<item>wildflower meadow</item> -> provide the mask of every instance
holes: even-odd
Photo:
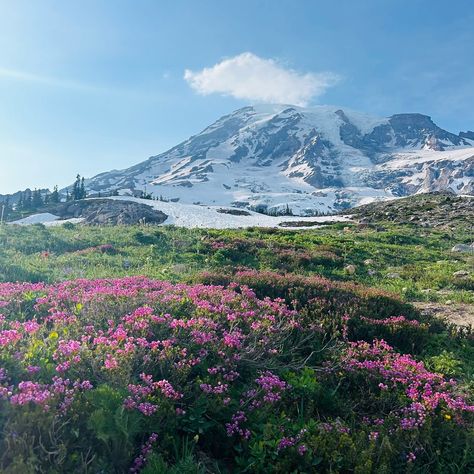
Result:
[[[206,271],[194,272],[180,282],[140,275],[103,278],[65,278],[50,282],[0,282],[0,471],[8,473],[123,473],[291,472],[424,473],[471,472],[474,468],[474,401],[472,395],[472,358],[474,348],[472,332],[420,313],[401,294],[365,286],[354,280],[328,278],[305,266],[293,271],[220,265],[212,256],[222,251],[222,244],[207,243],[200,238],[187,244],[197,259],[211,259]],[[126,251],[118,241],[85,246],[60,251],[58,241],[50,244],[30,243],[44,248],[35,258],[47,269],[64,265],[69,253],[76,262],[112,263]],[[331,270],[338,267],[338,249],[324,247],[324,259],[331,255]],[[137,248],[149,249],[160,244],[138,242]],[[314,247],[312,255],[321,255],[323,250]],[[138,264],[131,253],[130,268]],[[64,231],[46,231],[57,237]]]

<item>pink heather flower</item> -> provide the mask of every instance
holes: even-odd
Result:
[[[223,337],[223,341],[226,346],[230,348],[234,348],[238,349],[242,347],[242,342],[244,338],[244,337],[240,330],[233,330],[235,331],[229,333],[225,332]]]
[[[41,326],[35,320],[31,320],[23,323],[23,327],[26,333],[32,334],[36,332],[40,329]]]
[[[226,430],[229,437],[236,435],[240,435],[242,438],[247,439],[249,438],[251,434],[249,430],[241,427],[241,424],[245,422],[247,419],[243,411],[238,411],[232,416],[232,420],[230,423],[226,423]]]
[[[154,444],[158,440],[158,436],[156,433],[152,433],[148,439],[145,443],[141,448],[139,456],[135,459],[132,466],[129,471],[129,472],[134,474],[140,472],[143,468],[147,462],[147,458],[151,452]]]
[[[200,384],[200,387],[202,391],[208,394],[220,394],[224,393],[228,390],[228,386],[227,384],[223,384],[220,382],[215,386],[213,386],[209,384]]]
[[[377,440],[379,436],[379,432],[373,431],[371,432],[370,432],[368,437],[370,441],[375,441]]]
[[[80,351],[81,347],[81,343],[80,341],[72,340],[60,340],[58,344],[58,347],[57,352],[62,355],[64,356],[68,356],[74,354],[75,354]]]
[[[88,380],[85,380],[81,382],[78,381],[74,383],[74,388],[80,390],[91,390],[93,387],[92,383]]]
[[[278,451],[294,446],[296,442],[294,437],[283,437],[279,442],[277,448]]]
[[[363,321],[373,325],[385,326],[394,327],[394,328],[407,326],[416,327],[421,327],[419,321],[415,320],[409,320],[402,316],[395,316],[397,317],[392,317],[384,319],[374,319],[363,317],[359,318]]]
[[[65,372],[70,369],[71,365],[71,362],[69,361],[64,361],[56,366],[55,370],[58,372]]]
[[[17,330],[13,329],[9,330],[6,330],[0,331],[0,347],[2,346],[4,347],[11,344],[12,345],[19,341],[22,337],[21,333]]]
[[[141,412],[146,416],[150,416],[154,414],[157,410],[158,409],[157,405],[147,402],[142,402],[137,405],[137,409]]]
[[[307,448],[305,444],[302,444],[298,446],[297,450],[299,455],[302,456],[307,452]]]
[[[109,370],[116,369],[118,366],[118,361],[113,357],[109,354],[107,354],[106,359],[104,363],[104,367]]]
[[[170,399],[177,400],[183,397],[183,394],[180,393],[174,389],[170,383],[166,380],[163,380],[156,382],[153,384],[154,388],[158,388],[165,397]]]
[[[45,405],[49,401],[52,396],[50,389],[45,385],[30,381],[23,381],[18,384],[18,393],[11,396],[10,401],[14,405],[25,405],[31,402],[35,404],[41,405]]]
[[[269,371],[266,371],[258,378],[255,381],[261,388],[263,390],[264,394],[263,398],[265,402],[273,403],[281,399],[281,392],[287,389],[288,387],[287,383],[281,380],[280,378]]]

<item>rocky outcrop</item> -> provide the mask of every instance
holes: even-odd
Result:
[[[140,223],[155,224],[161,224],[166,220],[168,216],[162,212],[154,209],[150,206],[140,203],[129,201],[106,199],[88,199],[58,204],[51,212],[63,219],[78,218],[82,218],[84,224],[93,225],[131,225]]]
[[[465,244],[456,244],[451,250],[452,252],[469,253],[474,254],[474,244],[469,245]]]
[[[460,132],[459,135],[461,138],[465,138],[470,140],[474,140],[474,131],[468,131],[464,132]]]
[[[424,227],[435,227],[457,225],[471,226],[474,221],[474,197],[465,197],[446,192],[421,194],[405,198],[388,201],[373,203],[351,209],[349,213],[360,222],[367,223],[386,221],[404,224],[412,224]],[[462,251],[458,249],[469,249],[474,251],[473,247],[460,243],[453,251]]]

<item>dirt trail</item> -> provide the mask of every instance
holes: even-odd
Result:
[[[460,326],[467,326],[472,325],[474,328],[474,305],[459,303],[455,303],[448,305],[440,303],[424,302],[415,302],[414,305],[415,306],[424,313],[437,317],[448,320],[453,323]]]

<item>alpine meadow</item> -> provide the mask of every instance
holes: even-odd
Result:
[[[474,118],[474,70],[464,51],[474,42],[472,7],[467,0],[459,0],[455,16],[446,16],[447,1],[315,1],[165,2],[21,0],[2,4],[0,50],[0,470],[4,474],[216,474],[245,473],[467,474],[474,472]]]

